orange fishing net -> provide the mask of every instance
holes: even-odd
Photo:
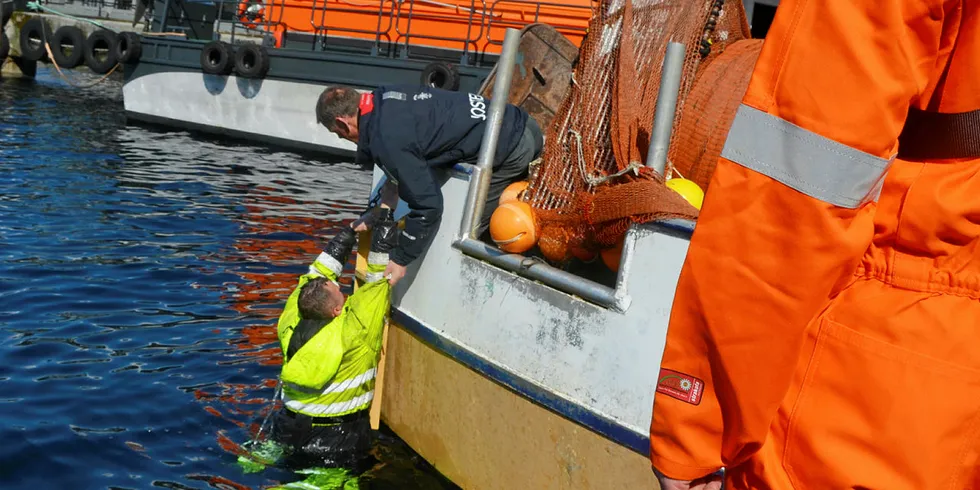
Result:
[[[760,53],[763,41],[759,39],[747,39],[734,42],[704,67],[698,76],[688,96],[683,110],[675,127],[676,131],[671,148],[670,157],[677,174],[693,181],[703,189],[707,188],[738,107],[749,83],[752,71]]]
[[[741,1],[732,0],[601,0],[582,46],[572,85],[547,132],[548,137],[540,163],[533,170],[526,199],[534,210],[540,229],[538,246],[545,257],[557,263],[619,244],[630,224],[674,217],[695,218],[698,212],[678,194],[665,187],[663,177],[643,165],[648,149],[664,54],[669,40],[683,42],[687,48],[669,157],[678,173],[690,175],[704,189],[728,129],[742,95],[754,62],[752,47],[761,42],[749,40],[744,47],[735,42],[750,37]],[[735,43],[741,50],[726,57],[726,48]]]

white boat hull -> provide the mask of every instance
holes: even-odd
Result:
[[[188,71],[157,71],[133,78],[124,83],[123,92],[125,109],[128,117],[137,120],[227,135],[244,139],[342,155],[352,156],[356,150],[356,144],[339,138],[317,123],[314,111],[318,97],[327,85],[272,79],[245,79],[233,75],[220,76]]]
[[[452,247],[458,232],[469,175],[456,171],[443,187],[445,209],[442,224],[431,246],[395,290],[393,319],[399,330],[388,341],[393,358],[386,369],[382,413],[387,423],[439,470],[465,488],[619,488],[656,487],[648,460],[649,430],[656,383],[674,291],[688,245],[689,233],[649,224],[631,229],[636,244],[627,268],[626,289],[631,305],[624,314],[593,304],[473,258]],[[382,173],[375,171],[376,185]]]

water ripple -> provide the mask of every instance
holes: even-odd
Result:
[[[273,325],[286,296],[326,238],[358,216],[371,178],[368,170],[349,163],[327,161],[273,149],[209,139],[179,131],[160,131],[125,125],[118,80],[87,89],[70,88],[44,67],[35,82],[0,79],[0,234],[0,438],[0,468],[5,488],[260,488],[291,476],[276,471],[244,476],[220,440],[244,441],[272,395],[280,359]],[[393,442],[384,451],[404,450]],[[393,461],[416,461],[410,454]]]

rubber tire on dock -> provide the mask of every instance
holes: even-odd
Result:
[[[83,31],[77,27],[72,25],[64,25],[56,30],[49,42],[54,60],[59,67],[71,69],[81,65],[84,61],[86,41]],[[71,55],[65,54],[63,47],[64,44],[71,44]]]
[[[458,90],[460,83],[460,77],[457,69],[454,65],[443,62],[432,62],[425,67],[421,74],[421,81],[422,85],[441,89],[454,91]]]
[[[202,49],[200,57],[201,68],[204,73],[214,75],[227,75],[231,73],[235,63],[235,56],[232,48],[230,44],[220,41],[212,41],[205,45]]]
[[[10,47],[9,40],[3,29],[0,29],[0,64],[1,66],[9,54]]]
[[[138,62],[141,56],[141,38],[137,33],[129,31],[118,33],[115,45],[115,55],[118,62],[126,64]]]
[[[270,57],[267,50],[260,45],[254,44],[242,44],[236,51],[234,57],[234,65],[236,73],[241,76],[247,78],[262,78],[268,73],[270,62]]]
[[[86,66],[95,73],[100,74],[108,73],[117,63],[117,58],[115,49],[117,41],[117,37],[114,32],[104,29],[99,29],[91,33],[85,41],[84,57]],[[101,50],[105,50],[105,59],[100,59],[96,51],[97,49]]]
[[[46,40],[51,41],[52,37],[52,33],[48,24],[39,17],[32,17],[23,24],[20,33],[20,40],[21,56],[24,60],[31,61],[41,61],[47,59],[47,53],[43,41]],[[36,46],[32,46],[31,42],[31,38],[36,38],[42,41]]]

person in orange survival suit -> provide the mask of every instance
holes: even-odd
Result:
[[[961,0],[782,0],[709,187],[677,288],[655,398],[651,428],[651,461],[664,489],[719,488],[721,467],[729,489],[980,489],[980,204],[980,31],[980,2]]]

